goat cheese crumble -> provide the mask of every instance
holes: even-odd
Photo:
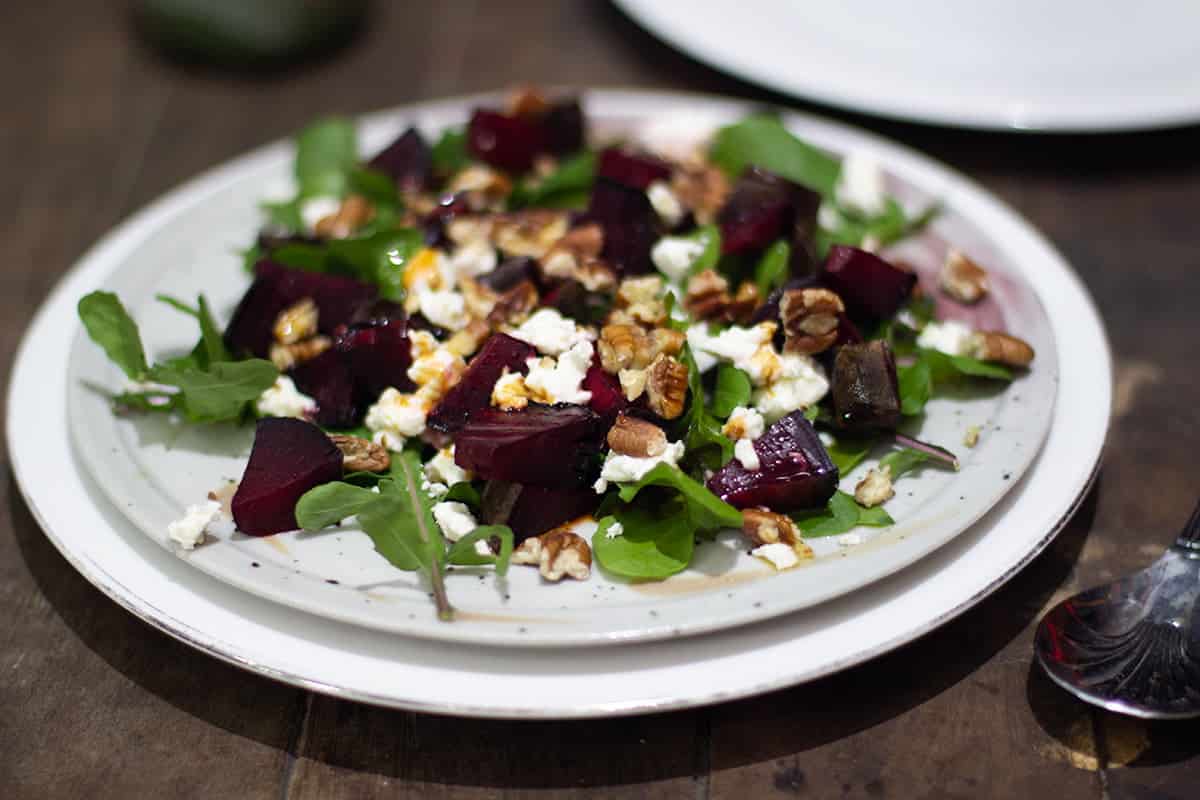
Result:
[[[638,481],[660,463],[675,467],[684,454],[685,444],[681,441],[668,444],[663,453],[655,456],[640,457],[618,454],[610,450],[605,459],[599,479],[594,484],[595,491],[601,494],[606,491],[610,482],[621,483]]]
[[[274,417],[309,418],[317,412],[317,404],[315,400],[299,391],[290,377],[279,375],[272,386],[262,392],[255,405],[256,409],[260,415]]]
[[[812,357],[798,354],[782,354],[779,377],[767,386],[757,389],[753,395],[754,406],[768,424],[800,408],[804,408],[820,401],[829,392],[829,382],[823,369]]]
[[[474,530],[479,525],[466,505],[460,502],[439,502],[434,505],[432,509],[433,516],[447,539],[452,542],[456,542]]]
[[[840,204],[868,214],[880,214],[886,210],[886,193],[883,174],[878,164],[872,157],[859,153],[851,153],[842,160],[840,175],[835,190],[835,196]]]
[[[532,345],[541,353],[547,355],[558,356],[581,342],[587,342],[594,338],[593,334],[577,325],[572,319],[563,317],[558,310],[550,308],[544,308],[537,311],[518,327],[510,332],[511,336]]]
[[[973,331],[970,327],[959,321],[949,320],[944,322],[932,321],[926,324],[919,334],[916,340],[918,347],[936,350],[952,356],[963,356],[971,354]]]
[[[606,538],[610,539],[614,539],[620,536],[622,536],[624,531],[623,526],[620,522],[614,521],[607,529],[605,533]]]
[[[528,371],[523,383],[534,401],[550,404],[559,403],[587,404],[593,393],[580,388],[592,361],[594,348],[591,341],[579,341],[557,359],[545,358],[527,360]]]
[[[186,550],[191,550],[204,541],[205,530],[212,521],[220,514],[221,505],[218,501],[209,500],[204,503],[188,506],[183,517],[169,524],[167,531],[169,538]]]
[[[464,328],[469,320],[466,312],[465,299],[461,293],[451,290],[436,290],[422,289],[417,292],[417,302],[421,314],[433,324],[451,331],[456,331]]]
[[[775,323],[765,322],[749,328],[737,326],[731,326],[715,335],[710,335],[705,325],[699,324],[689,327],[686,335],[698,368],[702,373],[714,367],[719,360],[727,361],[751,374],[752,381],[757,374],[761,380],[764,371],[761,357],[756,361],[755,356],[764,345],[769,347],[776,328]]]
[[[754,448],[753,440],[743,438],[736,441],[734,448],[734,457],[748,470],[755,471],[761,468],[761,462]]]
[[[651,249],[651,259],[657,269],[672,283],[682,283],[693,265],[703,254],[705,247],[703,243],[687,237],[666,236],[660,239]]]
[[[751,554],[768,562],[776,569],[781,571],[793,567],[799,563],[799,558],[794,548],[784,543],[773,543],[759,546],[751,550]]]
[[[430,481],[437,481],[449,486],[457,483],[471,480],[472,474],[457,465],[454,459],[455,449],[452,444],[450,447],[441,449],[430,461],[426,463],[424,468],[426,475]]]
[[[685,212],[680,201],[668,184],[662,181],[655,181],[647,187],[646,194],[651,206],[662,221],[669,228],[675,228],[683,219]]]

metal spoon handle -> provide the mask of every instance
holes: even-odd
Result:
[[[1192,550],[1200,550],[1200,503],[1199,501],[1187,523],[1176,541],[1176,546]]]

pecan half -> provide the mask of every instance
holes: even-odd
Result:
[[[742,511],[743,526],[743,534],[757,546],[780,543],[795,547],[801,543],[798,528],[790,518],[782,514],[750,508]]]
[[[492,241],[500,249],[510,255],[540,258],[567,233],[568,217],[566,212],[547,209],[531,209],[497,215],[494,220],[492,231]]]
[[[445,347],[452,353],[465,358],[475,353],[491,333],[491,328],[487,322],[479,319],[473,319],[462,329],[454,333],[446,342]]]
[[[780,316],[785,336],[785,352],[804,354],[815,354],[828,349],[837,339],[840,315],[845,309],[843,302],[837,294],[827,289],[819,288],[785,290],[780,300]]]
[[[446,189],[446,194],[456,194],[463,192],[473,195],[485,205],[505,198],[513,189],[512,181],[502,173],[481,164],[472,164],[463,169],[451,178]]]
[[[514,116],[539,115],[545,113],[549,109],[549,104],[537,87],[527,85],[516,87],[507,98],[507,108],[508,114]]]
[[[979,301],[989,292],[989,282],[986,270],[957,249],[951,249],[947,255],[939,276],[939,287],[951,297],[963,303],[971,304]]]
[[[618,287],[616,301],[617,307],[624,310],[634,321],[649,326],[661,324],[666,320],[667,314],[665,305],[662,299],[664,285],[661,277],[654,275],[624,279]]]
[[[313,299],[306,297],[281,311],[277,316],[272,329],[274,339],[278,344],[288,345],[310,337],[317,333],[318,325],[318,309]]]
[[[290,344],[272,344],[269,351],[269,358],[280,371],[286,371],[297,365],[313,359],[322,354],[332,346],[332,340],[328,336],[318,335]]]
[[[487,318],[489,323],[495,326],[503,324],[518,325],[524,321],[538,304],[539,296],[536,288],[531,281],[525,280],[500,294]]]
[[[891,470],[889,466],[885,465],[877,468],[871,468],[864,477],[856,484],[854,494],[855,499],[861,506],[870,507],[880,505],[893,497],[895,493],[891,479]]]
[[[713,269],[707,269],[696,274],[688,282],[683,303],[688,312],[698,319],[711,319],[725,316],[733,301],[729,291],[728,281]]]
[[[583,538],[564,528],[558,528],[522,542],[512,553],[511,564],[534,565],[539,566],[539,572],[544,579],[555,582],[567,577],[585,581],[589,577],[592,559],[590,546]]]
[[[373,218],[375,213],[374,207],[366,197],[356,194],[348,194],[342,202],[337,212],[322,218],[315,223],[314,231],[318,236],[336,239],[347,238]]]
[[[362,471],[379,472],[386,471],[390,466],[390,454],[386,448],[367,439],[348,435],[332,434],[328,437],[343,455],[343,468],[348,471]]]
[[[612,451],[619,454],[641,458],[657,456],[665,452],[668,443],[666,435],[660,427],[650,422],[621,413],[607,435],[607,442]]]
[[[675,419],[683,413],[688,387],[688,370],[686,366],[673,357],[660,353],[647,369],[646,391],[648,406],[651,411],[664,419]]]
[[[693,211],[698,223],[706,224],[712,221],[719,210],[724,204],[730,191],[730,185],[723,172],[714,166],[702,163],[688,163],[673,172],[670,185],[673,192],[683,205]]]
[[[1027,367],[1035,357],[1035,352],[1031,345],[1017,337],[999,331],[978,331],[971,338],[970,353],[973,357],[986,361],[994,362],[1016,367]]]
[[[726,311],[726,317],[735,322],[744,323],[749,321],[760,304],[762,299],[756,284],[749,281],[744,281],[738,287]]]

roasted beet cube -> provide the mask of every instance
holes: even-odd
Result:
[[[341,352],[331,348],[315,358],[297,365],[289,373],[297,388],[314,399],[318,407],[315,419],[320,425],[332,428],[351,428],[359,423],[363,407],[356,389],[354,378]]]
[[[550,488],[570,489],[585,486],[597,471],[599,450],[603,426],[598,416],[586,407],[577,405],[548,406],[532,404],[518,411],[503,411],[489,406],[475,412],[455,436],[455,461],[459,466],[472,471],[481,477]]]
[[[584,146],[585,133],[584,116],[578,99],[572,98],[553,103],[540,118],[539,123],[542,130],[546,150],[553,155],[566,155],[580,150]]]
[[[226,345],[236,354],[249,354],[259,357],[266,357],[273,339],[272,330],[279,313],[304,298],[312,298],[318,309],[318,327],[321,333],[332,334],[338,327],[349,323],[377,298],[377,288],[350,278],[288,268],[264,258],[255,265],[256,278],[239,303],[225,332]]]
[[[296,503],[304,493],[316,486],[342,478],[343,455],[320,429],[311,423],[289,418],[266,418],[257,423],[252,451],[244,473],[231,504],[233,517],[238,529],[249,535],[264,536],[295,529],[297,525],[294,513]]]
[[[823,507],[838,487],[838,471],[826,452],[810,422],[798,410],[773,423],[763,435],[753,443],[760,462],[760,470],[749,471],[735,458],[708,480],[707,486],[716,495],[737,508],[763,506],[780,512]]]
[[[658,218],[645,193],[599,176],[594,182],[588,210],[583,220],[600,224],[604,232],[603,258],[624,274],[641,274],[653,270],[649,252],[660,236]]]
[[[490,397],[496,381],[504,371],[525,373],[527,369],[526,359],[536,356],[534,348],[528,344],[505,334],[495,334],[489,338],[470,362],[462,378],[442,399],[429,415],[427,425],[436,430],[452,434],[462,428],[473,414],[490,406]]]
[[[915,273],[902,269],[867,251],[847,246],[836,245],[830,248],[821,273],[822,282],[841,296],[851,316],[855,318],[883,319],[892,316],[907,300],[917,280]]]
[[[319,245],[323,242],[320,238],[290,231],[284,228],[269,226],[261,229],[256,239],[256,243],[261,253],[268,257],[273,250],[292,244]]]
[[[610,147],[601,152],[597,165],[596,174],[631,188],[644,191],[655,181],[667,181],[671,175],[671,166],[666,162],[652,155],[635,152],[617,147]]]
[[[583,390],[591,392],[589,407],[598,415],[605,420],[606,427],[615,421],[617,414],[625,409],[630,405],[623,392],[618,378],[602,369],[597,356],[585,375],[581,385]]]
[[[383,299],[378,299],[359,310],[351,321],[351,324],[372,323],[379,323],[390,321],[405,322],[408,316],[402,305],[394,301]],[[340,330],[334,332],[340,334]]]
[[[855,431],[892,430],[900,423],[901,408],[896,367],[890,347],[883,339],[855,344],[848,344],[838,349],[834,364],[831,391],[833,399],[835,421],[841,427]]]
[[[426,214],[420,223],[420,227],[424,235],[424,240],[427,245],[441,247],[449,245],[450,241],[445,232],[446,225],[455,217],[462,214],[467,214],[472,211],[468,193],[464,192],[459,193],[442,197],[434,208]]]
[[[547,292],[541,299],[541,306],[554,308],[564,315],[585,323],[599,323],[605,318],[612,306],[612,295],[604,292],[590,291],[580,282],[573,279],[567,279],[559,283]]]
[[[469,123],[467,134],[468,149],[474,157],[496,168],[515,173],[525,172],[531,167],[534,157],[546,148],[542,128],[536,118],[509,115],[485,109],[476,109]]]
[[[522,487],[506,523],[513,531],[515,541],[519,542],[594,512],[602,498],[589,486],[573,489],[554,489],[527,485]]]
[[[515,287],[525,280],[536,282],[538,278],[537,260],[527,256],[515,256],[504,259],[492,272],[481,275],[476,280],[481,284],[497,292],[505,292]]]
[[[816,228],[816,216],[820,201],[819,195],[796,183],[759,168],[753,167],[747,169],[735,183],[729,196],[716,218],[722,234],[722,252],[736,253],[762,250],[778,239],[786,239],[792,244],[792,266],[797,275],[806,271],[796,267],[807,265],[813,246],[812,238]]]
[[[338,337],[335,346],[340,353],[351,374],[355,389],[355,402],[363,408],[374,401],[385,388],[394,387],[401,391],[410,391],[416,388],[406,373],[412,363],[411,344],[405,320],[385,320],[352,325]]]
[[[432,185],[433,167],[431,151],[421,134],[414,128],[410,128],[378,154],[368,163],[369,167],[392,177],[401,191],[420,191],[428,189]]]

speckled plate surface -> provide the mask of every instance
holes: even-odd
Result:
[[[530,646],[594,645],[665,638],[724,629],[773,617],[854,592],[920,559],[967,529],[1003,497],[1032,462],[1051,424],[1059,375],[1058,345],[1044,304],[1052,301],[1042,284],[1067,269],[1027,226],[977,187],[919,155],[849,128],[809,117],[791,116],[786,120],[801,135],[836,152],[866,151],[886,166],[892,190],[911,208],[941,199],[947,210],[931,230],[896,253],[925,271],[938,267],[950,241],[992,268],[995,297],[972,311],[976,321],[1007,327],[1033,343],[1039,354],[1032,370],[1007,388],[934,401],[914,434],[959,451],[964,466],[957,474],[931,469],[903,482],[888,509],[898,523],[861,547],[841,548],[833,540],[812,540],[818,559],[782,574],[746,555],[738,536],[704,546],[691,570],[662,583],[631,584],[595,570],[589,581],[544,585],[533,569],[513,569],[505,583],[473,570],[455,570],[447,587],[460,615],[453,625],[437,622],[425,587],[416,575],[398,572],[375,553],[366,535],[349,528],[315,534],[291,533],[258,540],[235,533],[217,538],[184,557],[189,565],[244,590],[313,614],[393,633],[461,642]],[[248,284],[235,251],[253,239],[264,195],[287,193],[292,153],[285,143],[247,155],[192,181],[119,228],[120,248],[102,243],[81,265],[91,278],[83,290],[101,286],[119,293],[138,320],[149,352],[158,355],[184,350],[194,337],[189,322],[152,298],[158,292],[191,298],[203,290],[224,317]],[[186,508],[241,474],[253,435],[248,428],[179,426],[161,418],[117,419],[99,388],[117,389],[122,377],[78,330],[68,358],[67,416],[76,453],[100,489],[130,522],[164,547],[166,526]],[[718,125],[746,113],[741,103],[684,96],[595,91],[586,96],[587,109],[598,131],[637,136],[668,150],[689,145]],[[449,101],[377,115],[362,120],[364,151],[371,152],[412,122],[431,132],[465,119],[474,101]],[[980,444],[970,451],[960,445],[969,425],[982,426]],[[852,488],[862,466],[842,483]]]

